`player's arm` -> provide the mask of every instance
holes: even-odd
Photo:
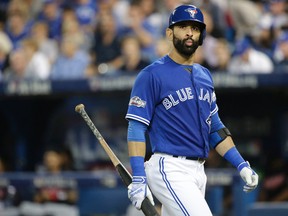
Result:
[[[128,152],[130,159],[130,163],[132,171],[132,183],[128,187],[128,196],[134,206],[138,209],[140,209],[142,203],[146,195],[154,206],[154,203],[152,195],[148,187],[147,182],[146,175],[144,167],[144,161],[146,150],[145,133],[147,129],[147,125],[138,121],[130,119],[129,122],[127,134],[128,148]]]
[[[249,163],[245,161],[237,149],[235,145],[230,132],[224,125],[221,121],[217,112],[211,118],[211,123],[210,144],[217,152],[234,166],[240,173],[240,175],[245,182],[244,191],[249,192],[253,190],[257,187],[258,183],[258,176],[256,172],[252,170]]]

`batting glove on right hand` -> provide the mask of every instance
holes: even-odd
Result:
[[[154,204],[154,202],[152,194],[149,188],[148,189],[147,181],[146,177],[142,176],[133,176],[132,181],[132,182],[128,187],[128,197],[131,201],[134,206],[139,210],[141,209],[141,205],[143,201],[147,196],[148,198],[152,204],[153,206]]]
[[[254,190],[257,187],[258,183],[258,176],[256,172],[251,168],[249,162],[247,161],[242,163],[237,167],[238,171],[240,171],[240,175],[242,179],[243,179],[246,184],[244,185],[243,190],[245,192],[250,192]]]

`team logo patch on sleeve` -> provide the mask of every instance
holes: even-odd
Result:
[[[133,106],[140,107],[144,108],[146,105],[146,101],[142,100],[140,97],[136,96],[135,96],[131,98],[129,102],[129,105]]]

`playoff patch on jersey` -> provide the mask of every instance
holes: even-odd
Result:
[[[129,104],[129,105],[133,106],[140,107],[144,108],[146,105],[146,101],[142,100],[141,98],[137,96],[134,96],[130,99]]]

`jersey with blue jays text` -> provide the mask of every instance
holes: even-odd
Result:
[[[137,77],[131,93],[126,119],[133,119],[141,122],[147,125],[150,140],[153,152],[159,152],[173,155],[208,158],[209,149],[209,135],[211,123],[211,116],[218,112],[212,78],[210,72],[205,68],[198,64],[188,65],[181,65],[175,62],[167,55],[142,70]]]

